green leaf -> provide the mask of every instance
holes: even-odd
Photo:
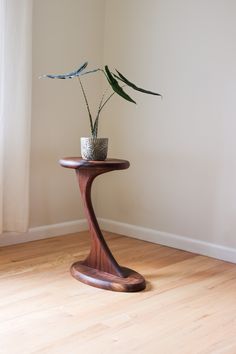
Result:
[[[125,99],[130,102],[136,103],[123,89],[119,84],[117,80],[114,78],[107,65],[105,67],[105,74],[108,81],[114,91],[119,95]]]
[[[84,69],[87,67],[88,63],[89,62],[85,62],[84,64],[80,66],[80,68],[75,70],[75,71],[69,73],[63,74],[57,74],[55,75],[51,74],[47,74],[40,77],[40,78],[44,78],[59,79],[71,79],[75,77],[79,77]]]
[[[118,76],[114,74],[114,76],[123,82],[127,85],[131,87],[135,90],[139,91],[143,93],[154,95],[161,96],[162,98],[162,95],[161,94],[146,90],[142,88],[138,87],[134,84],[131,82],[125,77],[117,70],[115,71],[117,72],[119,76]]]

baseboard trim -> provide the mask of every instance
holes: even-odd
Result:
[[[154,243],[163,245],[203,255],[234,263],[236,263],[236,249],[217,244],[210,243],[182,236],[134,225],[115,221],[110,219],[98,218],[101,229],[107,231]],[[88,230],[87,220],[81,219],[62,223],[31,228],[28,232],[24,233],[7,232],[7,233],[0,234],[0,246],[5,246],[54,237],[72,233],[84,231]]]
[[[138,226],[115,221],[107,219],[99,218],[99,223],[102,230],[124,235],[138,239],[171,247],[207,256],[234,263],[236,263],[236,249],[223,246],[224,245],[215,244],[186,237],[165,232],[155,230]]]
[[[67,234],[84,231],[88,229],[87,222],[84,218],[80,220],[70,221],[61,223],[30,228],[28,232],[22,233],[10,232],[6,232],[0,235],[0,246],[4,246],[22,243],[58,236],[62,236]]]

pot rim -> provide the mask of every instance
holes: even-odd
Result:
[[[100,138],[96,137],[98,138],[90,137],[80,137],[80,139],[87,139],[100,140],[107,140],[105,139],[109,140],[108,139],[107,137],[102,138],[104,137],[98,137]]]

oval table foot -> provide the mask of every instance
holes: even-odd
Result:
[[[81,262],[75,262],[71,267],[71,273],[74,278],[86,284],[90,285],[94,287],[115,291],[122,292],[135,292],[140,291],[145,289],[146,283],[144,277],[138,273],[133,270],[128,268],[122,267],[126,275],[125,277],[121,277],[92,268],[85,265]]]

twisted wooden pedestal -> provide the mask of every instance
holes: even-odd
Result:
[[[115,259],[107,245],[98,224],[93,208],[91,200],[91,189],[93,180],[99,175],[110,171],[126,169],[129,167],[129,162],[125,160],[112,159],[108,159],[104,161],[86,161],[79,157],[68,157],[60,160],[61,166],[75,169],[84,205],[85,212],[87,217],[91,238],[91,247],[89,255],[85,260],[74,263],[71,267],[72,276],[84,283],[100,288],[116,291],[131,292],[139,291],[145,289],[146,284],[143,276],[131,269],[120,266]]]

